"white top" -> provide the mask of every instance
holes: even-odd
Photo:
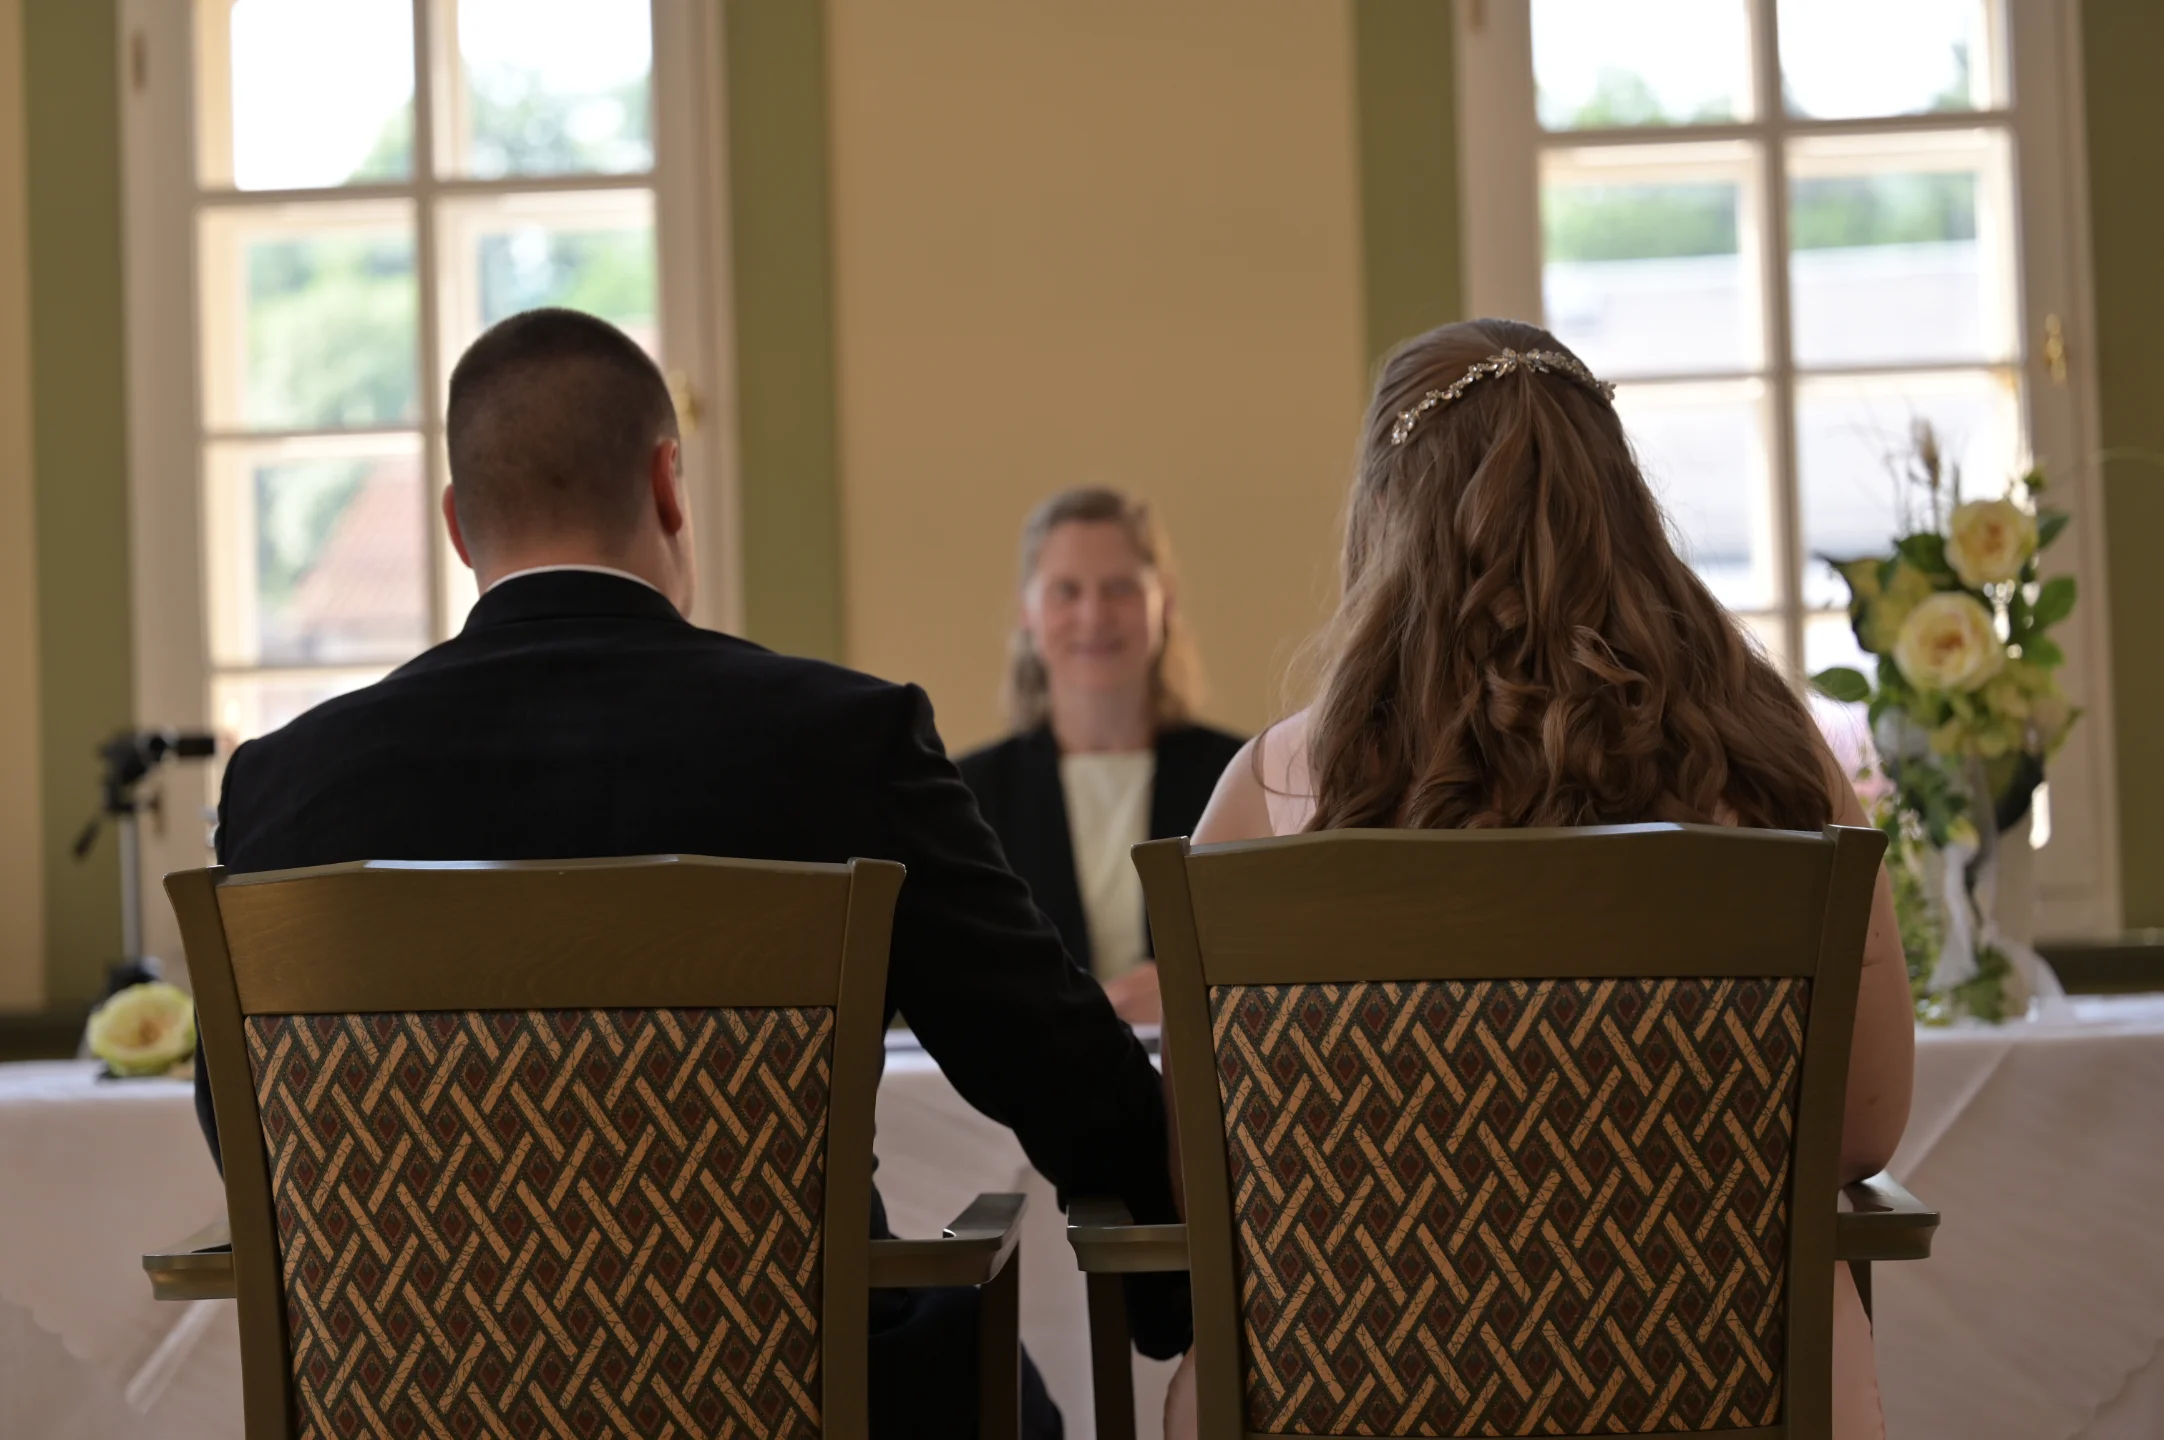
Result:
[[[1148,956],[1143,890],[1130,854],[1131,847],[1147,839],[1154,778],[1154,751],[1076,754],[1061,757],[1061,778],[1077,880],[1092,951],[1091,972],[1103,982],[1132,970]]]

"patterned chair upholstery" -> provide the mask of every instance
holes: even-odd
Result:
[[[698,1435],[811,1436],[820,1431],[821,1245],[833,1016],[828,1008],[248,1016],[245,1022],[274,1200],[299,1434],[307,1438],[464,1434]]]
[[[1136,848],[1156,941],[1188,1218],[1185,1226],[1137,1226],[1105,1201],[1077,1200],[1068,1233],[1090,1282],[1098,1431],[1103,1440],[1133,1440],[1132,1393],[1113,1276],[1137,1270],[1187,1269],[1194,1297],[1200,1438],[1725,1435],[1828,1440],[1834,1262],[1927,1255],[1934,1217],[1884,1178],[1836,1221],[1834,1174],[1858,971],[1883,836],[1836,827],[1819,836],[1651,824],[1544,832],[1333,832],[1192,849],[1181,839]]]
[[[1796,980],[1577,980],[1217,987],[1211,994],[1233,1213],[1247,1427],[1267,1434],[1447,1436],[1668,1432],[1772,1425],[1780,1413],[1788,1186],[1807,984]]]
[[[870,1240],[872,1145],[889,933],[903,869],[885,862],[809,865],[666,856],[594,861],[415,864],[371,862],[230,878],[216,868],[167,878],[190,964],[223,1155],[229,1223],[143,1262],[161,1299],[236,1298],[247,1440],[425,1436],[740,1437],[744,1440],[864,1440],[871,1288],[980,1286],[979,1440],[1009,1440],[1019,1430],[1018,1196],[981,1196],[938,1240]]]

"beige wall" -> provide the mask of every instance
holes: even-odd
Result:
[[[35,610],[35,543],[30,452],[21,28],[20,0],[0,0],[0,1010],[36,1008],[44,997],[44,961]]]
[[[1247,729],[1269,717],[1284,655],[1313,628],[1328,597],[1338,512],[1364,392],[1351,18],[1345,0],[913,0],[832,0],[830,12],[843,555],[849,663],[930,690],[951,748],[998,733],[995,693],[1013,601],[1015,537],[1026,511],[1048,491],[1084,482],[1128,486],[1155,499],[1170,528],[1211,687],[1208,716]]]

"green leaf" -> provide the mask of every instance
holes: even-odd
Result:
[[[2024,642],[2022,658],[2030,663],[2046,668],[2054,668],[2064,663],[2065,655],[2057,643],[2044,636],[2037,635]]]
[[[2056,539],[2072,518],[2068,512],[2056,510],[2040,510],[2037,515],[2039,551],[2046,548]]]
[[[1844,703],[1862,703],[1871,697],[1871,684],[1862,673],[1852,667],[1832,667],[1811,676],[1811,684],[1822,694],[1833,700]]]
[[[1932,532],[1923,532],[1900,538],[1896,546],[1900,556],[1936,579],[1952,577],[1953,573],[1945,557],[1945,541],[1943,536]]]
[[[2044,583],[2030,611],[2030,624],[2033,630],[2042,630],[2066,618],[2073,610],[2076,600],[2076,579],[2071,576],[2058,576]]]

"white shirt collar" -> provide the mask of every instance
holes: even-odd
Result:
[[[488,587],[490,591],[510,581],[535,575],[563,572],[575,572],[599,574],[632,581],[660,594],[659,589],[643,577],[621,569],[600,565],[572,563],[529,567],[501,576]]]

